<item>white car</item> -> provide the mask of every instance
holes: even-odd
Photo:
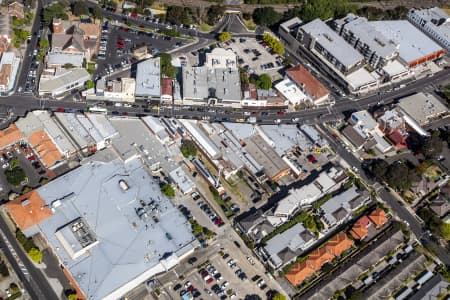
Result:
[[[185,288],[187,288],[191,286],[193,284],[189,281],[187,281],[184,285]]]
[[[276,124],[280,124],[281,122],[281,120],[279,119],[275,119],[274,122]]]
[[[2,168],[5,169],[9,167],[9,163],[6,163],[2,165]]]
[[[247,257],[248,262],[252,265],[256,264],[255,263],[252,257],[248,256]]]
[[[225,290],[226,288],[229,284],[229,283],[230,282],[226,281],[224,282],[223,282],[221,286],[222,290]]]

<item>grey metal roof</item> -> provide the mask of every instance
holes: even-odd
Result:
[[[83,126],[78,119],[73,113],[60,113],[56,112],[55,115],[56,120],[61,124],[75,142],[80,148],[84,148],[96,142],[92,136],[89,133]]]
[[[197,67],[187,66],[182,68],[182,85],[183,99],[207,99],[211,97],[214,98],[231,101],[238,101],[242,100],[239,72],[237,68],[219,68],[209,69],[205,66]]]
[[[397,52],[397,44],[392,40],[388,39],[380,32],[368,22],[366,18],[358,17],[348,22],[344,27],[346,29],[353,33],[362,43],[367,45],[371,50],[375,52],[380,56],[384,58],[388,58],[394,56],[395,52]]]
[[[413,95],[400,99],[398,106],[407,114],[417,122],[421,125],[428,123],[430,118],[439,114],[445,113],[449,111],[447,107],[437,99],[434,95],[426,93],[418,93]]]
[[[360,196],[355,186],[352,186],[351,188],[335,196],[323,204],[320,208],[324,214],[324,218],[329,225],[333,225],[343,219],[357,207],[352,207],[350,202]],[[346,211],[341,211],[344,209]]]
[[[53,216],[37,225],[61,262],[71,275],[85,295],[87,299],[116,299],[148,278],[177,264],[178,258],[191,251],[196,243],[191,233],[190,224],[166,197],[161,194],[159,186],[149,175],[138,159],[123,163],[119,158],[109,162],[98,162],[92,161],[54,180],[37,190],[40,196],[53,211]],[[76,259],[72,259],[54,233],[80,216],[99,242],[88,251]],[[140,214],[141,210],[147,211],[146,215]],[[120,186],[120,181],[125,182],[125,186]]]
[[[47,57],[48,59],[46,64],[50,66],[55,65],[59,65],[70,64],[76,67],[81,67],[83,63],[84,54],[75,52],[76,53],[58,52],[50,52]]]
[[[136,81],[136,96],[152,97],[159,98],[161,95],[161,89],[160,66],[160,58],[155,58],[149,59],[139,63],[137,66]]]
[[[91,78],[90,74],[86,70],[81,68],[72,69],[63,74],[59,76],[55,76],[54,78],[44,80],[40,80],[39,91],[43,93],[57,91],[65,87],[65,86],[69,86],[77,82],[79,83],[83,83]]]
[[[301,223],[298,224],[279,234],[267,241],[264,247],[265,251],[270,255],[270,259],[278,266],[282,262],[282,258],[278,257],[280,252],[287,248],[293,252],[303,248],[306,244],[314,238],[312,234],[305,229]]]
[[[264,134],[270,139],[275,150],[279,155],[283,155],[286,152],[292,149],[293,147],[298,146],[303,150],[308,150],[313,146],[310,140],[299,130],[298,130],[296,125],[290,125],[283,124],[279,125],[262,125],[261,128]]]
[[[348,69],[355,65],[364,59],[362,55],[349,44],[321,20],[320,19],[316,19],[302,26],[301,25],[301,29],[308,34],[328,52],[332,54],[338,61]]]
[[[370,21],[369,24],[375,27],[375,29],[383,34],[386,38],[390,39],[399,44],[399,56],[408,63],[432,54],[443,49],[440,46],[409,22],[405,20],[396,20],[394,21]]]

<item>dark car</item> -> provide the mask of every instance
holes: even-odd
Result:
[[[182,286],[181,284],[176,284],[173,288],[174,292],[175,291],[179,290]]]
[[[236,241],[233,241],[236,246],[236,247],[241,248],[240,244]]]

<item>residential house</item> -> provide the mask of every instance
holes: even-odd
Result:
[[[388,139],[393,143],[396,150],[402,149],[407,147],[407,139],[409,135],[406,127],[406,123],[401,112],[398,108],[395,108],[390,110],[385,111],[383,115],[378,118],[379,129],[383,131]]]
[[[385,213],[383,209],[379,208],[376,209],[370,213],[368,217],[373,224],[374,224],[377,229],[381,228],[388,220]]]
[[[24,5],[16,0],[8,5],[8,14],[17,18],[18,19],[23,19],[25,16],[24,9]]]
[[[443,217],[447,215],[450,211],[450,204],[448,200],[440,198],[431,202],[430,206],[429,206],[432,211],[437,215],[440,217]]]
[[[349,239],[347,235],[341,232],[330,239],[326,244],[315,250],[308,255],[307,259],[295,265],[285,274],[285,278],[294,286],[301,284],[305,280],[313,275],[321,269],[323,265],[330,262],[334,259],[338,257],[344,252],[349,249],[353,246],[353,241]]]
[[[364,215],[355,222],[350,231],[350,233],[354,239],[359,240],[363,240],[368,234],[368,228],[370,227],[372,223],[368,217]]]

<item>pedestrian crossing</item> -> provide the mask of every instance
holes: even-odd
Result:
[[[0,235],[4,241],[9,251],[12,255],[16,261],[22,273],[26,276],[30,275],[29,274],[29,272],[25,265],[24,265],[22,261],[17,254],[15,250],[7,238],[5,234],[1,231],[0,230]]]

